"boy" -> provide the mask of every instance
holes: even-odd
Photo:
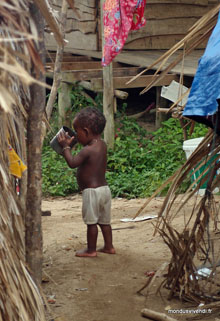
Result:
[[[82,214],[84,222],[87,224],[87,249],[76,252],[76,256],[83,257],[96,257],[97,255],[96,246],[98,234],[97,224],[100,226],[104,240],[104,247],[98,251],[110,254],[115,254],[115,250],[112,244],[112,231],[110,223],[111,215],[111,193],[106,181],[105,176],[107,161],[107,148],[105,142],[101,139],[101,135],[104,129],[106,122],[104,115],[99,110],[95,108],[88,107],[81,110],[76,116],[73,121],[73,127],[77,134],[77,140],[84,146],[78,154],[73,157],[70,151],[70,145],[74,138],[75,137],[69,138],[66,134],[61,132],[58,137],[59,144],[63,147],[63,155],[67,163],[70,168],[77,168],[77,182],[82,193],[83,204],[82,207]]]

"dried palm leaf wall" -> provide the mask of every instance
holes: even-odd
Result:
[[[41,321],[45,320],[43,303],[38,289],[30,276],[25,263],[24,228],[21,203],[16,194],[12,178],[9,173],[8,146],[8,141],[21,157],[25,159],[25,138],[26,124],[28,113],[28,107],[30,96],[29,89],[29,85],[36,81],[30,75],[30,69],[32,65],[36,70],[42,66],[37,52],[35,48],[37,41],[37,30],[29,14],[29,9],[30,1],[26,0],[0,1],[0,147],[0,187],[1,191],[0,196],[0,320],[6,321],[31,321],[29,320]],[[43,1],[38,1],[39,5]]]

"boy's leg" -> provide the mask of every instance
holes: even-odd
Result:
[[[100,227],[103,235],[104,241],[104,247],[98,250],[99,252],[103,252],[109,254],[114,254],[116,253],[112,243],[112,230],[111,225],[109,225],[99,224]]]
[[[96,247],[98,233],[98,229],[96,224],[91,224],[93,225],[87,225],[87,249],[81,250],[76,252],[76,256],[81,257],[95,257],[97,256]]]

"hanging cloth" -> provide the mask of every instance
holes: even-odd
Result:
[[[21,178],[22,174],[27,168],[27,167],[22,161],[17,154],[13,148],[9,145],[8,153],[9,157],[9,170],[12,175],[18,178]]]
[[[104,36],[103,52],[102,61],[102,65],[105,66],[111,63],[115,56],[120,53],[127,39],[130,30],[137,30],[144,26],[146,22],[144,15],[144,11],[146,0],[106,0],[103,5],[103,14]]]
[[[187,102],[187,103],[183,112],[183,116],[187,117],[201,123],[203,123],[212,128],[214,128],[218,109],[218,101],[220,98],[220,15],[219,15],[217,23],[209,39],[207,46],[203,55],[199,61],[198,68],[195,75]],[[217,131],[219,134],[219,124],[217,124]]]

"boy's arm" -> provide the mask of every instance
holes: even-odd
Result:
[[[73,156],[70,151],[70,148],[64,148],[62,153],[67,163],[70,168],[74,168],[78,167],[87,159],[89,155],[88,150],[85,146],[79,153]]]

